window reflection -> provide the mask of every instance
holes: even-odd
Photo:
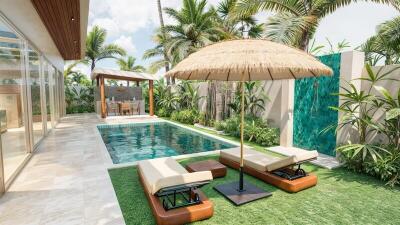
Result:
[[[51,108],[50,103],[51,105],[50,98],[51,100],[50,93],[50,77],[49,64],[45,61],[43,61],[43,71],[44,81],[45,95],[46,103],[47,121],[47,130],[51,130],[52,129],[51,116]]]
[[[29,84],[31,88],[32,116],[33,136],[34,144],[38,143],[38,142],[43,136],[43,124],[42,120],[41,97],[41,88],[40,65],[40,61],[39,56],[37,52],[31,49],[30,48],[28,53],[29,61],[29,72],[30,80]]]
[[[15,33],[8,28],[1,20],[0,23],[0,120],[3,160],[5,182],[7,181],[11,175],[23,161],[27,153],[26,135],[24,120],[24,98],[25,88],[23,80],[23,76],[25,71],[24,64],[22,63],[23,55],[21,40],[17,37]]]

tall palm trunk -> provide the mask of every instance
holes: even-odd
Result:
[[[163,36],[164,42],[166,38],[164,26],[163,14],[162,13],[161,0],[157,0],[157,4],[159,17],[161,30]],[[168,61],[167,60],[167,54],[166,49],[164,44],[163,42],[164,60],[166,61],[165,64],[165,71],[168,72],[170,70]],[[166,77],[167,81],[167,85],[170,85],[171,81],[169,77]],[[175,79],[173,78],[172,77],[172,82],[175,83]]]
[[[91,66],[91,71],[92,73],[95,67],[95,60],[94,59],[90,60],[92,61]],[[92,80],[92,86],[94,86],[94,80]]]
[[[95,62],[96,61],[92,60],[91,67],[91,71],[93,71],[95,67]]]
[[[309,41],[310,37],[309,31],[303,31],[303,33],[299,44],[299,48],[304,51],[308,52]]]

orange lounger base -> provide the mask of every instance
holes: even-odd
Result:
[[[268,172],[256,170],[256,169],[244,165],[244,172],[274,186],[291,193],[295,193],[313,186],[317,185],[317,176],[310,174],[304,177],[298,179],[292,180],[288,180],[284,178],[280,177]],[[220,155],[219,161],[223,164],[235,169],[239,169],[240,165],[239,163],[222,157]]]
[[[199,190],[193,191],[198,193],[202,202],[201,204],[193,205],[186,207],[179,208],[175,209],[172,209],[168,211],[164,210],[162,204],[159,200],[159,198],[147,192],[143,180],[141,172],[140,174],[140,169],[138,169],[138,173],[140,178],[140,181],[143,187],[146,196],[150,204],[153,214],[158,225],[179,225],[210,218],[213,214],[213,206],[212,202],[208,200],[206,196]]]

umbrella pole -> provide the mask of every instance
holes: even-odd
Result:
[[[243,178],[243,171],[244,161],[243,157],[244,143],[244,120],[244,83],[242,80],[241,85],[241,118],[240,137],[240,171],[239,190],[240,192],[244,191],[243,184],[244,183]]]

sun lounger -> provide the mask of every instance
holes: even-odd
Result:
[[[319,154],[315,151],[300,151],[290,156],[283,158],[274,157],[251,149],[245,149],[244,154],[244,172],[249,174],[286,191],[294,193],[316,185],[317,183],[317,177],[312,174],[308,174],[301,168],[301,164],[308,161],[316,159]],[[240,148],[229,150],[222,150],[220,153],[220,162],[235,169],[239,169],[240,155]]]
[[[182,166],[172,158],[160,158],[158,159],[145,160],[138,163],[138,171],[142,185],[151,207],[155,218],[158,225],[184,224],[209,218],[213,215],[213,205],[207,198],[198,188],[208,183],[213,179],[211,171],[206,171],[190,173]]]

